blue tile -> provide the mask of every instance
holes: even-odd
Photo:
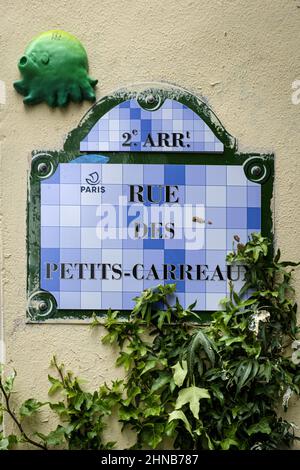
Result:
[[[130,109],[126,108],[128,109],[120,108],[119,113],[120,120],[130,120]],[[124,128],[123,130],[129,130]]]
[[[84,262],[89,262],[89,260],[85,259],[82,254],[84,250],[82,250],[79,248],[61,248],[60,251],[60,259],[61,263],[77,263],[81,261]],[[95,259],[91,262],[101,262],[94,258]],[[97,253],[100,253],[99,249]]]
[[[101,218],[98,210],[98,216],[97,213],[98,206],[81,206],[81,227],[96,227],[99,223],[101,219]]]
[[[205,143],[203,142],[194,142],[193,147],[193,151],[196,151],[201,152],[205,150],[206,150]]]
[[[128,238],[120,241],[122,241],[122,248],[125,249],[143,249],[144,240],[142,239],[134,239]],[[107,240],[108,242],[110,241],[108,240]]]
[[[136,297],[138,297],[142,294],[139,292],[131,292],[127,293],[123,293],[122,297],[123,303],[123,309],[127,310],[131,310],[134,306],[136,302],[133,299]]]
[[[261,226],[261,209],[259,208],[248,208],[247,213],[247,225],[248,229],[260,230]]]
[[[255,186],[248,186],[247,189],[248,203],[248,207],[260,207],[261,205],[261,186],[259,185]]]
[[[155,265],[157,269],[164,264],[164,254],[165,250],[157,250],[151,249],[153,250],[144,250],[143,255],[143,259],[145,270],[151,268],[149,267],[153,264]]]
[[[207,250],[206,255],[206,264],[208,265],[208,269],[212,270],[216,270],[215,269],[217,265],[219,266],[221,270],[225,269],[226,263],[226,254],[227,254],[226,250]]]
[[[144,174],[143,178],[145,184],[164,184],[164,165],[156,164],[153,164],[149,165],[144,165]]]
[[[181,249],[175,250],[170,250],[166,249],[164,252],[164,262],[167,264],[184,264],[185,262],[185,250],[179,250]]]
[[[60,180],[60,166],[59,164],[53,175],[48,178],[44,180],[42,180],[41,184],[59,184]]]
[[[185,240],[184,238],[180,239],[175,239],[165,239],[164,244],[165,249],[179,250],[185,248]]]
[[[148,134],[151,130],[151,120],[149,119],[142,119],[141,122],[141,130],[142,134],[144,132]]]
[[[60,295],[60,308],[69,310],[76,309],[80,309],[81,305],[81,297],[80,292],[61,292]]]
[[[143,241],[143,245],[144,249],[164,249],[164,240],[162,239],[144,239]]]
[[[81,281],[77,279],[61,279],[60,282],[60,292],[80,292],[81,288]],[[75,272],[71,272],[71,269],[69,275],[75,274]]]
[[[110,309],[108,308],[116,309],[120,309],[120,306],[122,306],[122,293],[120,292],[103,292],[102,295],[102,308],[105,309]]]
[[[141,110],[137,108],[133,108],[133,110],[131,107],[130,112],[130,118],[133,119],[140,119],[141,115]]]
[[[242,229],[247,227],[247,209],[245,208],[234,208],[230,207],[228,208],[227,209],[227,227],[232,229],[235,228],[240,228]]]
[[[201,265],[206,264],[206,250],[187,250],[185,255],[186,263],[187,264],[194,265],[198,264]]]
[[[205,217],[207,225],[210,228],[226,228],[226,208],[221,208],[207,207]]]
[[[206,168],[206,184],[211,186],[218,185],[222,185],[222,186],[226,185],[226,181],[227,175],[226,166],[222,165],[207,165]]]
[[[186,292],[203,293],[206,291],[205,281],[195,280],[186,280]]]
[[[185,168],[185,174],[186,184],[189,185],[205,186],[206,182],[206,166],[202,165],[187,165]]]
[[[59,227],[41,227],[41,247],[44,248],[59,248]]]
[[[130,104],[131,102],[132,101],[128,100],[126,101],[125,101],[119,104],[118,107],[121,108],[130,108]]]
[[[169,185],[184,184],[185,184],[185,166],[183,165],[165,165],[165,184]]]
[[[60,193],[59,188],[59,184],[56,184],[53,183],[49,184],[42,184],[41,187],[41,205],[49,205],[47,204],[54,205],[58,205],[59,203],[59,195]]]
[[[81,165],[60,164],[60,183],[64,183],[67,184],[71,183],[75,184],[79,184],[81,180]]]
[[[194,310],[200,311],[201,310],[205,310],[205,306],[206,302],[205,295],[202,295],[196,292],[192,292],[194,293],[188,293],[185,295],[186,299],[186,306],[192,305],[195,301],[197,301],[196,305],[194,308]]]
[[[227,189],[227,206],[230,207],[247,207],[247,188],[245,185],[244,187],[240,186],[228,186]]]
[[[40,277],[41,288],[50,292],[53,291],[59,291],[59,271],[60,257],[60,253],[59,249],[55,248],[51,249],[52,248],[42,248],[41,251],[41,279]],[[47,269],[47,263],[50,263],[52,268],[51,271],[51,279],[46,279]],[[55,266],[53,265],[57,265],[58,269],[54,271]]]

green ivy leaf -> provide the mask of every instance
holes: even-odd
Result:
[[[166,385],[170,383],[171,378],[170,374],[166,372],[161,372],[155,381],[153,382],[150,393],[156,392],[157,391]]]
[[[220,443],[222,450],[229,450],[231,446],[238,447],[239,447],[239,442],[238,444],[237,440],[231,438],[227,438],[223,440]]]
[[[188,371],[187,368],[187,361],[183,360],[182,363],[178,362],[172,367],[173,371],[173,377],[175,384],[179,387],[181,387],[184,382],[185,379]]]
[[[7,450],[9,449],[9,439],[7,438],[0,438],[0,451]]]
[[[3,388],[7,395],[11,395],[10,394],[12,391],[14,383],[16,376],[17,375],[15,369],[5,380],[3,383]]]
[[[165,428],[165,426],[161,423],[148,423],[143,427],[141,435],[143,439],[149,447],[155,449],[161,441],[162,441]]]
[[[58,391],[62,390],[63,386],[61,382],[57,379],[49,375],[48,374],[48,379],[51,384],[52,384],[48,392],[49,396],[51,396],[55,394]]]
[[[38,401],[35,399],[28,399],[22,404],[19,410],[19,415],[20,413],[21,418],[28,417],[35,413],[43,406],[47,404],[48,403],[43,403]]]
[[[60,402],[56,403],[50,403],[50,408],[58,414],[60,416],[64,416],[62,415],[68,414],[68,409],[63,402]]]
[[[63,445],[65,442],[66,435],[70,433],[73,428],[74,427],[64,427],[60,425],[53,431],[52,431],[47,435],[46,436],[39,433],[35,433],[47,444],[47,446],[53,447]]]
[[[235,343],[239,343],[244,341],[246,337],[246,335],[235,336],[225,335],[221,337],[219,341],[221,341],[225,342],[225,345],[228,346],[229,346]]]
[[[174,420],[179,420],[183,421],[184,425],[188,432],[192,435],[192,430],[187,418],[183,412],[184,411],[178,410],[176,410],[172,412],[169,417],[169,422],[176,421]]]
[[[133,358],[131,354],[126,353],[122,351],[116,362],[117,367],[122,365],[125,369],[127,371],[130,369],[133,363]]]
[[[252,425],[246,430],[247,434],[250,436],[257,433],[269,434],[273,431],[272,430],[269,424],[269,419],[265,417],[259,421],[259,422]]]
[[[199,420],[200,399],[209,399],[210,395],[207,389],[201,388],[193,386],[187,388],[180,390],[176,403],[175,409],[177,410],[182,408],[185,404],[189,404],[190,409],[196,419]]]
[[[75,399],[74,404],[74,408],[78,411],[80,410],[82,405],[85,400],[85,396],[84,393],[78,393],[78,394]]]

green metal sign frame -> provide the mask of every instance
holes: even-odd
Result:
[[[244,165],[244,170],[247,178],[252,181],[261,184],[261,232],[263,236],[269,236],[273,241],[273,224],[272,207],[274,172],[274,154],[244,153],[238,152],[236,140],[224,128],[216,116],[204,101],[185,90],[177,87],[158,84],[130,89],[123,89],[103,98],[94,105],[83,118],[76,129],[70,132],[61,151],[33,151],[31,169],[29,177],[27,208],[27,256],[28,264],[27,287],[28,298],[27,317],[29,322],[76,321],[88,320],[95,314],[99,317],[105,317],[107,311],[75,310],[61,310],[57,308],[56,301],[51,293],[41,290],[40,285],[40,205],[41,181],[51,176],[55,171],[59,163],[67,163],[80,155],[89,152],[80,152],[80,143],[102,116],[119,104],[127,100],[135,98],[144,109],[151,109],[159,107],[167,98],[176,100],[194,111],[209,127],[217,137],[224,144],[224,152],[220,154],[206,153],[184,153],[160,152],[158,157],[157,153],[145,152],[100,152],[110,158],[109,164],[120,163],[132,164],[137,163],[182,164],[184,158],[184,164],[197,165]],[[199,312],[199,318],[206,321],[209,317],[209,312]],[[126,318],[129,312],[123,311],[119,318]],[[146,99],[152,97],[151,103]]]

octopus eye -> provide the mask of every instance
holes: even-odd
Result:
[[[21,66],[25,66],[27,64],[28,60],[26,56],[22,56],[19,62],[19,63]]]

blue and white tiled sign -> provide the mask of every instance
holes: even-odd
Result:
[[[214,310],[219,308],[219,302],[228,292],[228,278],[238,279],[239,272],[228,272],[225,260],[227,252],[232,250],[233,236],[239,236],[241,243],[246,242],[249,233],[261,231],[261,186],[246,179],[242,166],[147,164],[60,164],[53,176],[41,182],[41,288],[52,293],[56,299],[59,309],[104,310],[110,308],[121,310],[131,309],[134,303],[132,299],[140,294],[143,289],[160,284],[177,283],[177,296],[184,306],[197,301],[196,310]]]
[[[134,98],[120,104],[105,114],[95,125],[81,142],[80,151],[123,151],[146,152],[200,152],[221,153],[224,149],[223,143],[218,139],[204,121],[191,109],[175,100],[167,99],[159,109],[152,111],[142,109]]]

